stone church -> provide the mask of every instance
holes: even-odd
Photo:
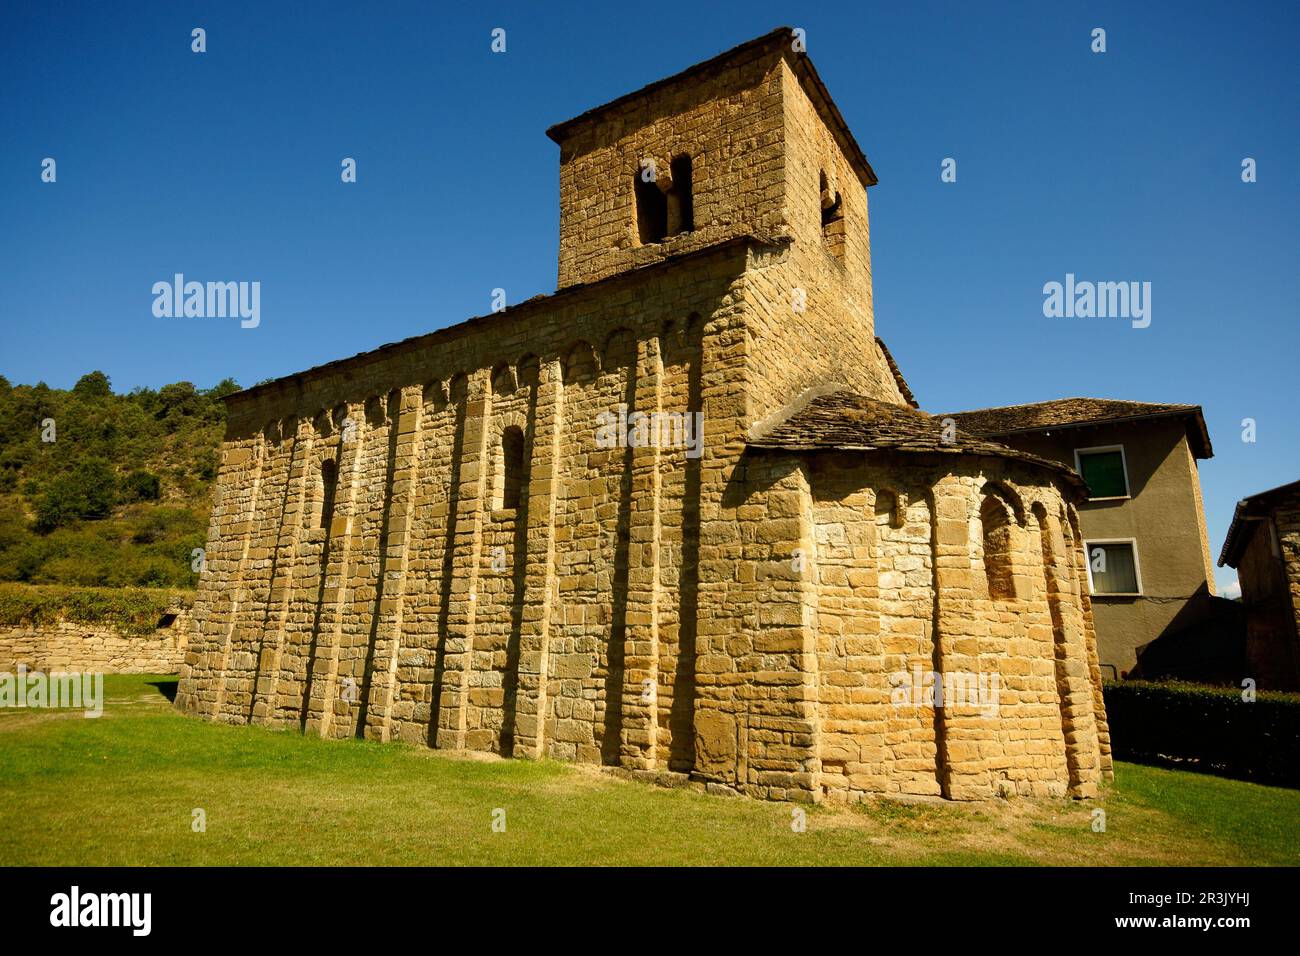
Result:
[[[300,728],[303,732],[609,765],[663,782],[688,780],[770,799],[852,801],[873,794],[979,799],[1008,794],[1093,796],[1110,770],[1110,750],[1077,514],[1086,487],[1070,468],[962,432],[921,410],[874,330],[867,194],[877,177],[800,44],[783,28],[547,130],[561,151],[558,291],[433,332],[232,394],[206,560],[175,706],[213,720]]]

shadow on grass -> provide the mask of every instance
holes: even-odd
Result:
[[[147,681],[148,686],[154,687],[170,702],[174,703],[177,694],[178,678],[159,678],[161,679]]]
[[[1276,773],[1245,766],[1236,766],[1201,759],[1157,754],[1133,753],[1115,753],[1115,759],[1162,769],[1179,771],[1214,777],[1294,790],[1300,790],[1300,778],[1293,773]]]

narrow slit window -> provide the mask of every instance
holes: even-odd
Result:
[[[654,179],[647,181],[642,170],[638,168],[634,179],[636,212],[639,242],[644,245],[660,242],[666,237],[668,229],[668,203],[667,198]]]
[[[672,186],[667,195],[668,211],[667,229],[670,236],[692,231],[694,227],[692,183],[692,162],[689,155],[682,154],[674,158],[671,164]]]
[[[826,174],[823,170],[819,177],[819,188],[821,224],[823,240],[829,252],[837,258],[842,258],[844,253],[845,228],[842,199],[839,193],[831,189]]]
[[[668,171],[658,171],[650,160],[645,160],[637,170],[633,180],[638,241],[643,245],[659,243],[669,237],[694,231],[693,176],[692,158],[684,153],[672,158]]]
[[[1015,597],[1012,557],[1011,523],[1007,506],[996,497],[991,495],[985,498],[980,510],[983,547],[983,560],[990,598],[996,600],[1007,600]]]
[[[519,426],[509,426],[502,431],[499,455],[498,486],[497,507],[504,509],[517,509],[520,505],[523,483],[525,446],[523,431]]]
[[[875,498],[875,523],[882,527],[900,527],[902,523],[899,519],[898,499],[894,492],[887,490],[879,490]]]
[[[337,483],[337,465],[332,459],[324,459],[321,464],[317,492],[315,526],[321,529],[328,529],[331,522]]]

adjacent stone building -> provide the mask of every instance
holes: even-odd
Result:
[[[560,149],[561,217],[558,291],[495,313],[231,395],[207,563],[176,706],[216,720],[299,727],[308,732],[614,765],[649,775],[678,774],[768,799],[853,800],[868,794],[930,794],[968,800],[1009,793],[1094,795],[1111,762],[1077,509],[1085,488],[1071,468],[951,429],[914,408],[901,375],[874,333],[866,191],[877,178],[808,59],[781,29],[549,130]]]
[[[1225,632],[1236,628],[1224,618],[1234,610],[1215,596],[1213,567],[1202,498],[1198,462],[1214,456],[1202,409],[1197,405],[1152,403],[1079,397],[951,414],[958,428],[1077,469],[1090,487],[1089,499],[1079,505],[1080,528],[1088,556],[1089,585],[1103,676],[1115,679],[1131,675],[1146,658],[1147,648],[1156,646],[1160,667],[1208,678],[1232,679],[1237,673],[1228,648],[1215,645],[1236,645]],[[1203,642],[1200,630],[1210,631]],[[1225,640],[1213,640],[1217,631]]]
[[[1237,505],[1218,563],[1237,569],[1246,616],[1246,651],[1247,671],[1261,689],[1300,691],[1300,480],[1242,499]]]

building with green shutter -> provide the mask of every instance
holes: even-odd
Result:
[[[1087,398],[1068,399],[950,414],[960,430],[1074,467],[1089,486],[1090,498],[1077,508],[1088,554],[1090,591],[1103,675],[1120,678],[1133,670],[1143,649],[1159,638],[1191,631],[1217,611],[1211,558],[1199,480],[1198,462],[1214,455],[1200,406]]]

